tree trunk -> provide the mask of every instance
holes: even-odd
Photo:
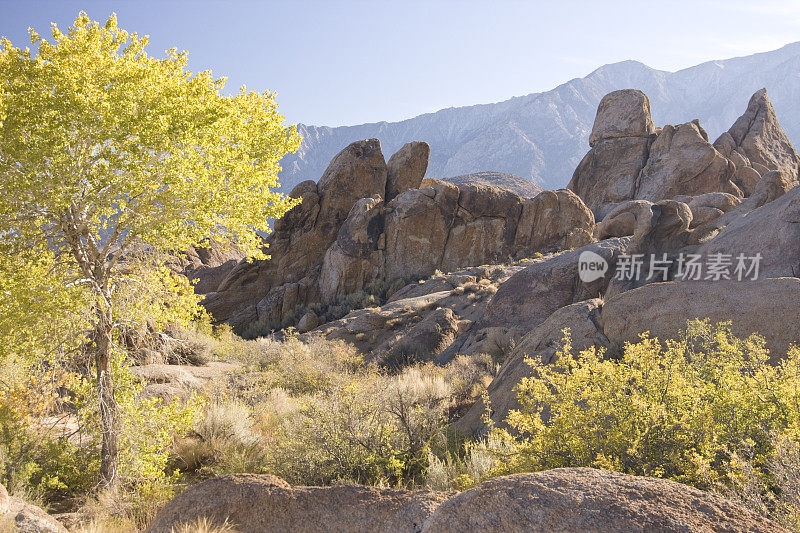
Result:
[[[112,326],[111,321],[104,311],[99,310],[100,320],[95,331],[95,344],[96,352],[95,356],[102,439],[100,475],[100,483],[103,488],[111,488],[115,486],[118,479],[119,459],[118,436],[118,407],[115,399],[113,378],[111,372],[112,348]]]

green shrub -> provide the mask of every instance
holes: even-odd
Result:
[[[574,354],[566,337],[566,345],[556,362],[547,365],[533,358],[526,359],[535,376],[522,380],[517,389],[521,409],[510,413],[507,420],[510,431],[495,430],[495,436],[514,444],[514,452],[500,459],[496,473],[542,470],[559,467],[589,466],[642,475],[672,479],[708,490],[732,483],[736,451],[746,444],[752,450],[756,468],[764,475],[769,476],[766,460],[775,449],[775,434],[785,435],[797,443],[800,415],[800,350],[794,348],[778,366],[770,366],[763,339],[755,335],[743,340],[733,337],[727,324],[712,325],[703,321],[692,321],[681,339],[662,343],[643,334],[641,342],[626,345],[620,359],[609,358],[594,349]]]
[[[7,405],[0,405],[0,481],[12,493],[47,506],[54,506],[59,510],[65,510],[93,489],[99,470],[99,460],[92,449],[75,445],[64,436],[57,435],[46,427],[33,425],[30,420]]]

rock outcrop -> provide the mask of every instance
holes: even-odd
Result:
[[[649,99],[641,90],[627,89],[612,92],[603,97],[599,104],[594,124],[589,139],[589,144],[592,148],[600,141],[624,138],[647,137],[657,131],[652,119]]]
[[[426,142],[415,141],[404,145],[398,152],[391,156],[387,164],[387,178],[386,191],[384,197],[387,202],[406,190],[418,188],[424,177],[427,169],[430,152],[430,147]]]
[[[578,166],[568,187],[579,195],[601,221],[613,204],[633,200],[663,201],[681,196],[690,197],[712,193],[725,193],[740,198],[753,194],[761,177],[769,171],[779,170],[796,181],[800,159],[779,124],[764,89],[754,94],[746,111],[728,131],[711,144],[706,133],[697,120],[676,126],[668,125],[657,131],[651,124],[649,104],[645,95],[639,91],[625,90],[610,93],[600,103],[590,141],[591,149]]]
[[[204,517],[216,524],[230,523],[241,533],[262,533],[290,531],[299,533],[328,531],[371,532],[419,532],[424,522],[450,494],[427,491],[410,491],[349,485],[326,487],[307,487],[291,486],[281,479],[270,475],[233,474],[209,480],[191,487],[173,500],[160,512],[146,531],[150,533],[170,533],[179,525],[193,522]]]
[[[316,335],[323,335],[329,339],[340,339],[352,344],[367,357],[368,362],[377,362],[389,367],[402,363],[449,360],[461,346],[460,340],[483,314],[487,304],[494,294],[498,285],[523,268],[523,262],[505,266],[475,267],[445,275],[437,275],[424,281],[412,282],[397,290],[383,306],[354,310],[341,319],[323,324],[309,333]]]
[[[502,284],[488,305],[476,328],[499,326],[516,329],[523,333],[533,330],[559,309],[570,304],[595,297],[604,292],[615,271],[616,259],[623,251],[630,241],[624,238],[607,240],[557,255],[546,260],[535,262],[528,267],[514,275]],[[580,256],[586,252],[595,254],[607,262],[609,267],[602,277],[590,283],[581,283],[578,272]]]
[[[203,302],[217,321],[229,322],[240,332],[256,321],[277,327],[298,324],[309,304],[333,305],[356,292],[431,275],[437,270],[450,272],[469,266],[502,262],[539,252],[580,246],[593,241],[594,216],[577,195],[567,190],[542,192],[533,198],[525,198],[503,188],[471,183],[458,185],[433,179],[422,180],[429,148],[424,142],[409,143],[385,165],[377,139],[352,144],[334,159],[318,184],[301,182],[290,195],[303,201],[275,223],[275,232],[268,238],[270,260],[251,263],[241,261]]]
[[[724,192],[740,197],[744,194],[732,181],[736,168],[734,164],[721,154],[708,141],[708,137],[697,121],[676,126],[666,125],[656,137],[649,149],[648,161],[638,174],[635,190],[635,198],[657,202],[661,200],[673,198],[678,195],[694,196],[712,192]]]
[[[422,188],[408,190],[386,205],[377,196],[359,201],[340,231],[336,242],[327,252],[320,276],[321,297],[324,302],[330,302],[363,288],[375,280],[409,279],[429,275],[436,270],[453,271],[466,266],[495,263],[549,249],[570,248],[591,242],[594,223],[592,214],[575,194],[565,190],[544,192],[533,198],[524,199],[504,189],[476,184],[455,185],[427,178]]]
[[[603,205],[633,199],[635,195],[636,179],[648,160],[649,147],[656,132],[651,116],[649,99],[641,90],[626,89],[609,93],[601,100],[589,140],[590,150],[579,164],[567,188],[575,192],[596,215]]]
[[[696,253],[704,257],[720,253],[729,255],[732,259],[742,254],[750,258],[760,254],[759,269],[759,277],[771,277],[800,276],[800,194],[800,187],[794,186],[785,193],[784,188],[790,185],[779,172],[770,172],[762,180],[758,187],[765,189],[762,195],[760,190],[741,205],[731,210],[718,220],[724,220],[725,226],[718,234],[697,249]],[[766,201],[774,196],[778,197],[768,202]],[[763,205],[754,207],[763,200]]]
[[[240,262],[214,292],[206,296],[204,304],[217,321],[228,322],[240,331],[249,324],[256,321],[279,323],[288,318],[304,303],[316,299],[318,273],[327,249],[335,240],[353,205],[361,198],[385,194],[388,170],[377,138],[353,143],[341,151],[332,161],[318,183],[308,181],[298,184],[289,196],[302,199],[302,203],[275,222],[274,231],[267,240],[270,259],[266,261]]]
[[[762,166],[769,171],[778,170],[797,178],[800,161],[800,157],[779,124],[778,120],[772,105],[767,96],[766,89],[760,89],[751,98],[746,111],[733,125],[727,133],[732,139],[734,146],[733,150],[748,160],[751,166],[755,167]]]
[[[440,505],[426,522],[422,531],[426,533],[451,533],[470,531],[518,533],[565,531],[597,532],[676,531],[780,532],[784,530],[776,524],[724,498],[671,481],[585,468],[562,468],[531,474],[520,474],[492,479],[474,488],[459,494]]]

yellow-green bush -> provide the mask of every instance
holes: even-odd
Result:
[[[755,335],[743,340],[732,335],[727,324],[712,325],[703,321],[692,321],[680,340],[661,342],[644,335],[639,343],[626,345],[618,360],[593,349],[575,354],[567,339],[557,361],[548,365],[529,357],[534,377],[522,380],[517,389],[521,409],[510,413],[507,420],[510,430],[495,430],[495,436],[513,445],[513,451],[501,457],[495,473],[544,470],[557,467],[586,466],[610,469],[631,474],[672,479],[708,490],[732,483],[736,470],[735,453],[745,444],[752,450],[753,464],[761,477],[770,477],[767,459],[775,451],[776,433],[797,443],[800,426],[800,350],[794,347],[779,365],[770,366],[763,339]]]
[[[180,480],[181,474],[179,470],[168,471],[168,464],[175,440],[188,434],[202,416],[204,401],[194,394],[186,401],[165,402],[158,398],[142,399],[137,396],[144,386],[131,372],[128,361],[123,357],[116,357],[112,367],[116,383],[115,395],[120,413],[119,439],[120,451],[120,464],[119,477],[121,482],[119,497],[133,515],[151,508],[154,502],[163,501],[173,496],[175,483]],[[77,407],[83,426],[82,432],[91,440],[89,446],[100,442],[96,402],[91,401],[95,390],[90,380],[84,380],[77,388]]]

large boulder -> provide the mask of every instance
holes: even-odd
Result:
[[[333,302],[350,293],[360,290],[373,280],[380,276],[383,263],[383,252],[379,248],[385,248],[384,240],[385,210],[382,198],[378,195],[367,198],[363,198],[356,202],[347,219],[340,229],[336,240],[326,253],[321,271],[319,283],[322,301],[328,303]]]
[[[674,279],[678,269],[677,257],[693,239],[693,232],[690,228],[692,217],[692,212],[687,204],[673,200],[663,200],[652,205],[650,209],[650,217],[643,216],[640,224],[638,224],[626,252],[628,262],[622,275],[615,275],[609,284],[605,296],[607,297],[655,281],[662,281]],[[634,258],[642,264],[637,272],[631,272]]]
[[[681,195],[693,196],[711,192],[723,192],[739,197],[744,195],[732,180],[735,170],[735,165],[715,149],[708,141],[707,137],[697,121],[676,126],[668,125],[664,127],[650,147],[648,160],[638,176],[636,192],[636,198],[655,202]]]
[[[742,203],[742,199],[731,194],[720,192],[711,192],[702,194],[686,199],[687,204],[692,213],[691,228],[708,225],[720,217],[725,213],[738,206]]]
[[[595,227],[595,235],[599,240],[615,237],[631,236],[637,233],[641,233],[650,227],[653,216],[653,203],[645,200],[631,200],[614,204]]]
[[[556,532],[707,531],[748,532],[776,532],[785,531],[778,525],[720,496],[667,480],[629,475],[587,468],[563,468],[528,474],[518,474],[489,480],[444,502],[425,523],[423,533],[443,533],[472,531],[513,533]]]
[[[765,89],[761,89],[751,97],[746,111],[733,125],[728,132],[735,146],[735,150],[748,159],[752,166],[756,167],[760,165],[770,171],[779,170],[791,175],[796,179],[798,175],[798,165],[800,165],[800,157],[779,124],[777,117]]]
[[[466,184],[458,187],[459,194],[457,206],[447,232],[439,267],[442,271],[449,272],[467,266],[501,262],[513,255],[513,244],[522,207],[522,199],[514,193],[500,188],[476,184]],[[386,223],[388,228],[398,219],[394,218]],[[388,261],[392,260],[391,247],[387,256]],[[399,252],[394,254],[395,259],[399,256]]]
[[[66,528],[41,508],[14,497],[10,497],[4,486],[0,484],[0,530],[7,531],[7,524],[13,526],[12,531],[23,533],[67,533]]]
[[[724,228],[712,239],[700,246],[696,253],[706,257],[720,253],[728,255],[734,258],[740,254],[750,257],[760,254],[759,275],[763,277],[800,276],[800,194],[800,187],[794,187],[784,194],[785,187],[791,186],[784,177],[784,173],[770,172],[761,180],[757,193],[747,199],[739,206],[731,210],[718,220],[717,224],[725,224]],[[777,199],[765,202],[776,195]],[[764,205],[757,205],[764,200]]]
[[[800,330],[796,326],[796,318],[800,316],[800,278],[769,278],[752,281],[739,281],[733,280],[668,282],[652,283],[605,299],[600,319],[603,332],[613,346],[619,348],[626,342],[637,342],[641,333],[649,331],[652,336],[661,339],[675,339],[685,327],[688,319],[707,318],[715,322],[732,321],[732,332],[739,337],[746,337],[756,332],[765,338],[773,359],[784,356],[792,343],[800,343]]]
[[[426,142],[415,141],[406,144],[397,152],[391,156],[387,164],[388,169],[385,200],[389,201],[405,190],[418,188],[426,173],[430,152],[430,147]]]
[[[610,139],[637,137],[646,137],[654,133],[656,129],[651,117],[651,112],[649,99],[642,91],[633,89],[625,89],[612,92],[604,96],[599,103],[597,113],[589,139],[589,144],[593,147],[598,141]]]
[[[386,244],[385,257],[386,279],[401,279],[428,275],[441,266],[441,259],[458,206],[459,190],[458,186],[435,181],[428,186],[424,182],[422,188],[406,191],[393,200],[386,217],[385,240]]]
[[[559,254],[545,260],[535,262],[530,266],[512,276],[502,284],[488,305],[485,312],[476,329],[494,326],[500,326],[517,330],[524,333],[530,331],[543,322],[558,309],[573,303],[597,296],[603,293],[615,271],[616,260],[629,244],[629,238],[611,239]],[[606,262],[608,268],[601,277],[586,284],[579,278],[579,261],[583,253],[594,254]]]
[[[390,338],[374,350],[375,357],[382,366],[397,369],[417,362],[430,361],[452,344],[459,332],[459,319],[450,308],[443,307],[436,309],[429,313],[418,323],[413,325],[405,332],[394,338]]]
[[[652,137],[623,137],[598,140],[578,165],[567,188],[576,193],[597,216],[605,205],[633,199],[635,195],[637,177],[647,161]]]
[[[524,256],[539,251],[551,249],[567,249],[579,247],[592,242],[595,222],[593,213],[574,192],[566,189],[552,191],[545,191],[532,198],[524,199],[520,218],[516,230],[514,242],[514,256]]]
[[[591,149],[577,167],[568,186],[569,189],[576,193],[595,214],[605,204],[629,200],[634,197],[636,181],[640,171],[647,161],[649,146],[656,131],[651,117],[649,100],[643,91],[629,89],[610,92],[600,102],[589,141]]]
[[[158,514],[146,531],[150,533],[169,533],[182,524],[192,523],[203,517],[218,525],[227,522],[243,533],[348,531],[353,532],[419,532],[424,522],[441,502],[451,495],[423,490],[414,491],[347,485],[328,487],[293,487],[281,479],[271,475],[233,474],[211,479],[191,487],[167,504]]]

